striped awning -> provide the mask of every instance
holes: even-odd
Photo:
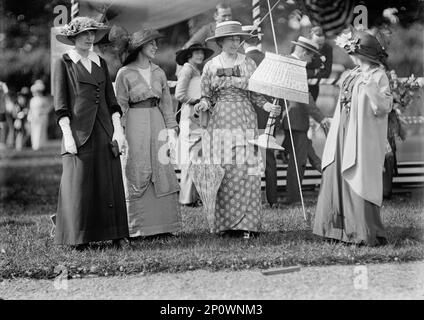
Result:
[[[352,23],[354,16],[353,12],[355,4],[355,0],[300,0],[298,2],[304,12],[310,19],[313,24],[319,25],[322,27],[324,32],[327,37],[332,37],[337,35],[350,24]]]

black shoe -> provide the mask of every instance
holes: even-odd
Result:
[[[88,249],[89,248],[89,244],[87,243],[85,244],[72,245],[70,246],[73,250],[80,251],[84,251]]]
[[[114,248],[121,249],[125,249],[130,248],[131,245],[129,240],[125,238],[120,238],[122,239],[115,239],[112,241],[112,245]]]
[[[300,200],[294,200],[290,198],[287,197],[283,198],[280,202],[279,200],[279,204],[286,205],[291,205],[300,203]]]

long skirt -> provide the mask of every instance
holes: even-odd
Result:
[[[62,156],[63,171],[60,185],[56,223],[55,240],[56,244],[76,245],[91,242],[117,239],[128,237],[128,225],[124,190],[120,160],[119,157],[114,158],[109,146],[110,139],[98,119],[96,119],[92,133],[87,142],[78,149],[78,154],[72,155],[67,153]]]
[[[318,199],[314,224],[313,233],[328,238],[339,240],[345,242],[358,244],[377,245],[384,241],[386,237],[386,233],[380,217],[380,207],[364,199],[354,192],[347,182],[343,178],[341,173],[342,155],[346,128],[348,121],[348,116],[344,110],[342,110],[335,156],[335,161],[325,168],[323,172],[321,187]]]
[[[200,143],[201,137],[201,127],[190,119],[192,105],[183,104],[181,108],[180,135],[179,133],[178,157],[180,170],[180,188],[179,202],[182,204],[189,204],[193,203],[199,198],[193,182],[189,175],[189,166],[195,155],[193,155],[193,150],[195,145]]]
[[[48,115],[47,114],[45,115],[41,115],[35,120],[31,121],[30,125],[31,135],[31,146],[33,150],[38,150],[46,144],[47,140],[48,119]]]
[[[147,236],[164,233],[174,233],[180,231],[181,225],[180,214],[178,200],[178,193],[174,193],[159,197],[157,197],[153,183],[151,181],[148,187],[141,197],[127,200],[128,212],[133,213],[129,215],[129,232],[131,237]]]
[[[181,230],[181,223],[180,206],[178,202],[178,195],[179,187],[174,168],[172,164],[163,164],[159,155],[166,145],[166,141],[161,141],[159,137],[165,128],[163,116],[159,108],[129,108],[126,124],[126,136],[128,144],[128,150],[121,158],[123,168],[130,237],[147,236],[163,233],[173,233]],[[159,172],[156,176],[155,172]]]
[[[219,100],[215,106],[207,129],[209,141],[203,135],[202,148],[203,155],[208,159],[206,148],[210,146],[212,159],[218,154],[217,158],[224,169],[225,173],[217,193],[215,216],[215,233],[230,230],[240,230],[258,232],[261,228],[261,173],[259,168],[263,165],[260,152],[246,141],[256,138],[258,133],[256,113],[250,101],[244,97],[237,96],[233,99]],[[228,130],[229,136],[224,132],[219,130]],[[237,138],[240,138],[240,145]]]

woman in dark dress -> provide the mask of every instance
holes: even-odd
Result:
[[[124,243],[124,238],[128,237],[128,228],[125,199],[119,152],[125,145],[125,139],[120,121],[121,111],[115,97],[106,62],[91,50],[92,45],[101,39],[109,30],[103,25],[88,17],[77,17],[62,28],[61,34],[57,35],[57,40],[68,45],[74,45],[73,49],[56,61],[54,72],[54,90],[55,110],[63,136],[61,156],[62,154],[63,171],[60,185],[56,223],[55,243],[74,246],[78,249],[83,249],[91,242],[98,241],[113,240],[114,245],[118,246]],[[115,140],[118,144],[112,149],[111,142]]]
[[[363,31],[338,38],[335,42],[350,53],[357,67],[349,72],[342,78],[340,95],[331,126],[324,149],[322,162],[323,174],[320,192],[317,205],[313,233],[327,238],[355,244],[363,244],[372,246],[386,243],[386,232],[380,216],[380,209],[382,202],[382,178],[387,136],[387,118],[392,106],[392,97],[390,92],[389,81],[383,67],[386,55],[384,49],[373,35]]]

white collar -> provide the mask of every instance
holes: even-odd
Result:
[[[247,53],[253,51],[261,51],[255,46],[250,46],[252,47],[247,47],[249,48],[245,49],[245,53]]]
[[[68,54],[72,61],[76,64],[80,60],[83,58],[75,49],[73,49],[69,51]],[[94,52],[90,50],[88,54],[87,59],[88,59],[95,63],[100,67],[101,67],[100,63],[100,59],[98,55]]]

